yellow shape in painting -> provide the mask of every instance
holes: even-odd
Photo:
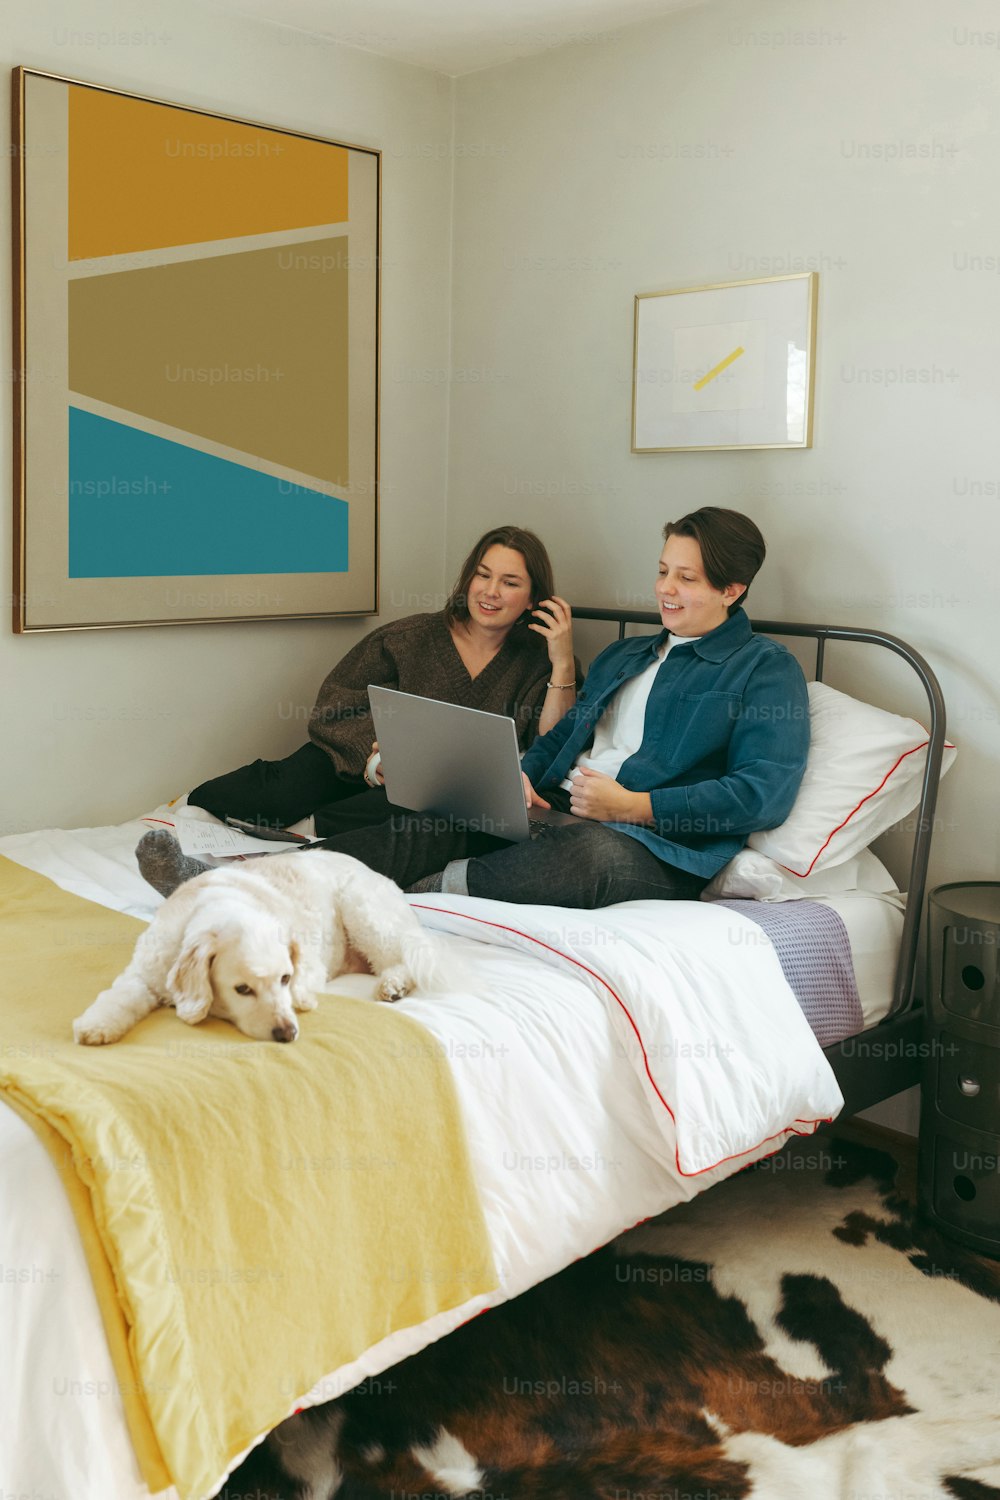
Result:
[[[694,384],[693,389],[699,391],[720,374],[745,352],[743,346],[739,346]]]
[[[348,218],[348,148],[74,84],[69,90],[69,259],[76,260],[345,222]]]

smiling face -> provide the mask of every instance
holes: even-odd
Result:
[[[506,633],[536,601],[532,597],[532,586],[527,566],[521,553],[514,549],[495,543],[484,554],[474,572],[467,589],[467,604],[470,623],[494,633]]]
[[[729,583],[721,590],[716,589],[706,578],[700,547],[695,538],[674,534],[667,538],[660,559],[655,592],[662,620],[667,629],[678,636],[693,637],[704,635],[721,625],[727,619],[729,606],[737,600],[746,589],[743,583]]]

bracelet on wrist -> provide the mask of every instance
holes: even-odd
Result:
[[[576,685],[575,681],[568,683],[556,683],[550,679],[547,684],[547,687],[559,690],[566,690],[575,689]]]

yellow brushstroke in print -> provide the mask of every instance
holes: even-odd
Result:
[[[693,390],[699,391],[720,374],[738,358],[745,353],[743,346],[739,346],[699,380],[694,385]]]

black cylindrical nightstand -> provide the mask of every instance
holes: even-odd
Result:
[[[1000,953],[1000,882],[944,884],[930,893],[928,904],[928,1002],[926,1020],[927,1053],[922,1086],[919,1171],[921,1208],[944,1233],[981,1253],[1000,1258]]]

